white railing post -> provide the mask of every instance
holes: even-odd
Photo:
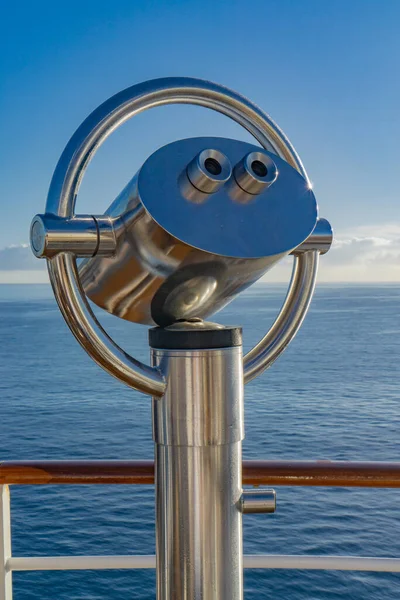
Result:
[[[6,485],[0,485],[0,600],[12,600],[12,573],[8,566],[8,561],[11,556],[11,531],[10,508],[10,496],[9,487]]]

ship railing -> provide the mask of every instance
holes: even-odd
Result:
[[[150,461],[24,461],[0,463],[0,600],[12,600],[12,571],[21,571],[128,569],[142,569],[155,568],[155,555],[109,556],[62,556],[18,557],[12,555],[11,542],[10,485],[89,484],[137,484],[148,485],[154,483],[154,463]],[[381,488],[400,488],[400,463],[323,461],[243,461],[243,485],[350,487]],[[244,555],[244,568],[254,569],[346,570],[400,572],[400,558],[343,556],[277,555]]]

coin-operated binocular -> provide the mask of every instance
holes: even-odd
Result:
[[[329,250],[333,235],[328,221],[318,218],[317,204],[302,163],[287,138],[265,113],[240,95],[218,85],[197,79],[176,78],[156,80],[133,86],[109,99],[84,121],[65,148],[52,178],[45,214],[35,216],[31,228],[31,247],[36,256],[46,258],[55,297],[69,328],[90,356],[104,369],[133,388],[153,396],[153,435],[156,445],[157,596],[159,600],[239,600],[243,594],[242,565],[242,513],[275,511],[274,490],[242,490],[243,385],[269,367],[296,334],[308,309],[315,285],[319,255]],[[108,135],[129,118],[147,109],[171,103],[184,103],[208,107],[230,117],[252,134],[259,145],[215,137],[178,140],[154,152],[102,216],[75,215],[75,202],[80,182],[91,157]],[[260,278],[287,254],[294,254],[294,268],[286,300],[272,328],[246,356],[242,356],[241,327],[224,327],[205,320]],[[129,321],[156,326],[150,329],[151,366],[140,363],[115,344],[96,320],[87,299],[107,311]]]

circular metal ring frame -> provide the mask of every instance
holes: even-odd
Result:
[[[86,168],[97,149],[114,130],[133,116],[151,108],[168,104],[190,104],[212,109],[229,117],[245,128],[264,148],[277,154],[298,170],[308,182],[308,177],[298,155],[285,135],[269,117],[247,99],[224,87],[207,81],[188,78],[166,78],[153,80],[132,86],[113,96],[94,111],[82,124],[71,138],[59,160],[52,179],[45,211],[63,217],[73,217],[78,189]],[[49,274],[54,293],[60,309],[71,331],[92,359],[109,373],[133,388],[154,396],[162,396],[166,384],[160,372],[155,368],[144,364],[130,356],[111,339],[95,317],[81,286],[74,254],[62,252],[47,261]],[[312,251],[294,257],[294,267],[288,292],[282,309],[270,330],[254,348],[244,357],[244,379],[246,384],[274,362],[297,332],[307,311],[314,289],[318,265],[318,252]]]

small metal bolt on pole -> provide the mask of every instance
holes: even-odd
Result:
[[[44,214],[34,217],[31,228],[31,249],[38,258],[47,258],[49,275],[58,305],[73,334],[93,360],[117,379],[153,398],[153,437],[155,445],[157,600],[243,600],[242,514],[275,511],[274,490],[242,490],[242,442],[244,435],[243,401],[244,385],[267,369],[294,338],[308,310],[314,289],[320,255],[328,251],[333,238],[329,222],[318,217],[318,206],[305,170],[291,143],[271,119],[247,99],[217,84],[190,78],[166,78],[135,85],[109,99],[84,121],[67,145],[54,172]],[[79,186],[90,159],[110,133],[129,118],[147,109],[172,103],[200,105],[215,110],[236,121],[255,137],[260,146],[241,141],[214,137],[179,140],[157,150],[146,161],[104,215],[75,215],[75,203]],[[286,300],[271,329],[249,353],[243,357],[241,327],[226,327],[205,321],[291,253],[294,257],[294,269]],[[109,337],[96,318],[87,300],[125,320],[150,326],[151,367],[130,356]]]

